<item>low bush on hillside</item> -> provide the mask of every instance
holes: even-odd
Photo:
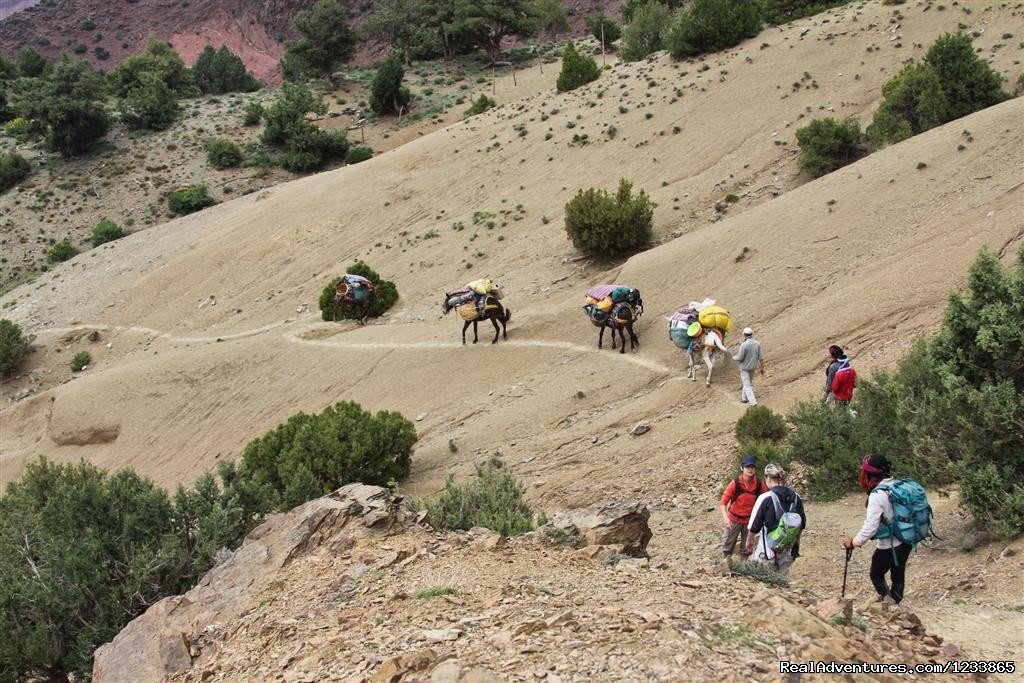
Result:
[[[168,207],[172,214],[179,215],[184,215],[195,212],[216,204],[215,200],[209,195],[205,184],[190,185],[186,188],[170,192],[167,199]]]
[[[815,177],[819,177],[855,161],[866,153],[863,142],[864,138],[859,124],[854,118],[840,123],[833,118],[815,119],[807,126],[797,130],[796,137],[801,149],[800,167]]]
[[[485,94],[481,93],[477,99],[473,101],[471,106],[465,111],[464,115],[467,117],[473,116],[481,113],[497,105],[496,102]]]
[[[665,38],[672,21],[672,14],[669,8],[657,0],[652,0],[638,6],[633,12],[632,18],[623,30],[620,47],[618,54],[623,61],[637,61],[646,57],[654,52],[665,49]]]
[[[86,351],[82,351],[75,354],[71,361],[70,365],[72,372],[79,372],[87,368],[91,361],[91,355]]]
[[[351,148],[345,158],[345,164],[352,165],[365,161],[373,157],[374,153],[371,147],[363,146],[356,146]]]
[[[757,405],[747,409],[744,414],[737,422],[735,429],[736,438],[741,445],[754,441],[780,442],[787,436],[788,432],[784,416],[776,413],[766,406]]]
[[[743,40],[757,35],[761,31],[762,20],[760,3],[743,0],[695,0],[690,6],[677,13],[665,38],[666,46],[673,57],[678,59],[716,51],[736,45]]]
[[[382,279],[378,273],[365,263],[361,261],[357,261],[346,269],[347,274],[360,275],[370,280],[374,286],[374,295],[371,299],[369,317],[378,317],[393,306],[399,297],[397,289],[393,282]],[[333,321],[341,319],[358,319],[358,312],[335,303],[336,287],[342,278],[338,277],[331,280],[321,293],[318,303],[323,321]]]
[[[221,169],[233,167],[240,165],[244,159],[244,155],[239,145],[232,141],[219,138],[212,138],[204,142],[204,146],[207,152],[207,159],[209,164],[214,167]]]
[[[129,234],[111,220],[104,218],[97,223],[94,227],[90,235],[90,242],[94,248],[106,243],[119,239]]]
[[[861,380],[851,406],[857,413],[816,403],[800,403],[788,417],[796,428],[788,440],[794,458],[811,466],[808,492],[820,498],[835,497],[856,488],[860,459],[868,453],[883,453],[894,463],[894,475],[912,477],[931,487],[959,486],[962,505],[981,527],[1007,538],[1024,531],[1024,384],[1024,248],[1019,249],[1015,266],[1004,268],[997,257],[984,250],[971,267],[966,293],[950,296],[942,327],[936,336],[920,341],[892,375],[881,375],[871,380]]]
[[[581,190],[565,207],[565,229],[574,246],[578,249],[603,255],[615,255],[625,253],[646,246],[651,239],[653,226],[653,210],[655,205],[642,189],[637,196],[632,196],[632,184],[622,178],[615,196],[598,189]]]
[[[488,463],[476,465],[476,478],[462,484],[456,484],[453,475],[448,475],[444,491],[435,498],[412,504],[412,508],[425,508],[428,513],[428,521],[434,529],[455,530],[466,530],[476,527],[486,527],[507,536],[525,533],[533,529],[533,513],[525,501],[525,489],[497,460]]]
[[[0,154],[0,193],[5,192],[15,186],[23,179],[28,176],[31,170],[30,163],[19,154],[11,152]]]
[[[80,252],[70,243],[69,239],[65,238],[51,246],[46,252],[46,258],[48,263],[57,263],[66,261],[72,258]]]
[[[163,130],[169,127],[177,117],[180,109],[174,92],[156,73],[142,73],[130,87],[120,101],[121,118],[129,128],[155,130]]]
[[[947,122],[1001,102],[1010,96],[1001,90],[1002,76],[975,53],[969,36],[960,33],[943,35],[930,47],[923,62],[908,64],[902,71],[883,86],[883,100],[866,132],[875,145],[880,146],[896,143]]]
[[[600,70],[592,56],[580,54],[577,50],[573,42],[569,41],[563,52],[562,68],[556,82],[557,92],[564,92],[572,90],[597,79],[600,74]]]
[[[10,374],[22,363],[28,352],[28,342],[19,326],[8,319],[0,319],[0,376],[5,376]]]
[[[340,402],[316,415],[298,413],[276,428],[245,446],[242,462],[242,471],[255,482],[270,486],[275,493],[275,508],[289,509],[310,499],[324,495],[343,485],[354,482],[384,486],[393,486],[408,475],[412,447],[417,439],[414,424],[396,412],[382,411],[372,415],[354,402]]]
[[[244,126],[251,126],[258,125],[262,118],[264,111],[262,105],[258,102],[251,102],[246,105],[243,111],[243,120],[242,122]]]
[[[769,566],[761,562],[752,561],[739,562],[732,566],[732,572],[736,574],[749,577],[766,584],[781,587],[789,587],[789,582],[786,576],[776,571]]]
[[[314,171],[333,159],[344,159],[349,147],[345,130],[323,131],[306,119],[306,113],[325,114],[327,108],[319,95],[315,95],[303,84],[286,83],[280,87],[279,98],[262,112],[265,126],[261,136],[262,142],[280,152],[279,160],[282,167],[294,172]]]
[[[94,648],[111,640],[126,624],[162,598],[186,592],[211,565],[218,548],[236,548],[247,533],[263,518],[257,490],[240,486],[234,466],[226,462],[220,469],[226,485],[222,492],[210,474],[201,475],[193,489],[179,488],[173,500],[165,491],[128,469],[110,475],[87,463],[55,464],[42,459],[28,464],[20,481],[11,483],[0,498],[0,584],[3,588],[0,615],[0,669],[11,680],[90,680]]]

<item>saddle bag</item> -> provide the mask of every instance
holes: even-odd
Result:
[[[476,303],[471,299],[468,303],[464,303],[455,307],[456,312],[464,321],[471,322],[479,319],[480,315]]]

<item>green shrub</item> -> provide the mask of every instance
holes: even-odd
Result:
[[[72,372],[79,372],[85,369],[91,362],[91,355],[86,351],[82,351],[75,354],[71,361],[70,365]]]
[[[114,222],[105,218],[98,222],[91,232],[90,239],[91,243],[94,248],[106,243],[122,238],[128,234]]]
[[[569,41],[564,50],[563,55],[562,68],[556,82],[557,92],[564,92],[569,91],[595,80],[600,76],[600,70],[593,58],[588,55],[582,55],[577,51],[573,42]]]
[[[578,249],[605,255],[621,254],[647,245],[652,237],[654,204],[642,189],[636,197],[632,197],[632,184],[622,178],[617,193],[613,196],[606,191],[593,188],[586,191],[579,190],[576,195],[565,207],[565,229],[574,246]]]
[[[591,33],[600,44],[603,37],[605,50],[610,49],[612,43],[620,39],[622,34],[622,29],[616,22],[604,15],[603,11],[596,14],[591,16],[586,19],[586,24]]]
[[[31,170],[30,163],[17,153],[10,152],[0,154],[0,193],[5,192],[13,187],[23,179],[28,176]]]
[[[323,131],[305,119],[307,113],[323,114],[327,109],[321,97],[313,95],[306,85],[286,83],[280,87],[278,99],[262,113],[266,124],[261,135],[261,142],[282,151],[279,159],[282,166],[290,171],[301,172],[318,168],[331,159],[344,159],[349,146],[345,130]]]
[[[0,376],[6,376],[18,367],[27,355],[29,341],[23,335],[21,327],[7,319],[0,319]]]
[[[340,402],[316,415],[299,413],[244,448],[242,471],[255,483],[267,485],[275,492],[277,509],[289,509],[310,499],[324,495],[346,484],[356,482],[390,487],[408,475],[412,447],[417,439],[414,424],[396,412],[380,411],[373,415],[354,402]]]
[[[619,53],[620,58],[626,61],[637,61],[646,57],[654,52],[665,49],[665,36],[671,23],[672,16],[668,7],[657,0],[649,0],[634,11],[632,19],[624,28]]]
[[[70,243],[69,239],[65,238],[51,246],[46,252],[46,258],[48,263],[57,263],[66,261],[78,254],[78,250]]]
[[[242,60],[223,44],[218,50],[208,44],[196,60],[192,68],[193,77],[198,88],[204,94],[221,94],[233,92],[250,92],[259,88],[259,83],[246,69]]]
[[[766,584],[781,587],[789,587],[788,577],[776,571],[769,566],[761,562],[752,561],[739,562],[732,566],[732,572],[739,575],[747,576]]]
[[[896,76],[883,85],[883,100],[866,131],[868,136],[877,147],[896,143],[937,126],[948,120],[948,105],[938,75],[929,64],[909,64]]]
[[[204,142],[204,146],[207,152],[207,159],[209,164],[214,167],[219,169],[235,167],[242,163],[244,159],[244,155],[240,147],[235,143],[229,140],[217,138],[212,138]]]
[[[755,36],[761,31],[762,20],[759,3],[748,0],[694,0],[692,5],[678,13],[665,38],[665,43],[671,55],[677,59],[716,51],[736,45],[744,39]]]
[[[962,33],[953,34],[947,33],[936,40],[930,47],[924,61],[933,68],[939,79],[948,107],[945,120],[953,120],[1007,100],[1010,96],[1001,89],[1003,77],[976,53],[969,36]]]
[[[400,114],[406,109],[411,98],[409,90],[402,85],[404,70],[399,52],[393,51],[381,64],[376,71],[371,83],[371,90],[370,105],[372,110],[380,114]]]
[[[103,75],[86,62],[71,59],[65,55],[40,77],[19,79],[10,85],[10,109],[20,117],[31,122],[35,129],[44,134],[48,148],[59,151],[64,157],[71,157],[84,151],[107,133],[110,123],[103,101],[106,93],[106,83]]]
[[[193,97],[198,95],[199,91],[195,84],[192,73],[184,63],[180,56],[169,43],[155,40],[149,43],[146,52],[128,57],[111,70],[108,76],[108,81],[115,96],[123,98],[128,96],[130,91],[142,85],[147,75],[153,76],[162,83],[177,97]]]
[[[375,295],[371,301],[369,317],[378,317],[393,306],[399,297],[397,289],[393,282],[382,279],[377,272],[362,261],[357,261],[346,269],[347,274],[360,275],[370,280],[374,284]],[[319,299],[319,305],[323,321],[334,321],[340,319],[357,319],[357,312],[347,309],[335,304],[336,287],[342,278],[336,277],[323,290]]]
[[[158,74],[146,72],[139,75],[136,81],[134,81],[120,101],[122,119],[129,128],[155,130],[162,130],[167,128],[174,122],[180,109],[175,94],[161,78]]]
[[[847,409],[824,406],[817,402],[798,404],[788,419],[796,428],[788,440],[794,458],[812,467],[808,492],[824,499],[856,489],[860,459],[868,453],[884,453],[893,463],[895,476],[912,476],[927,487],[960,486],[962,504],[979,526],[1008,537],[1024,530],[1024,407],[1024,275],[1024,252],[1021,248],[1014,268],[1003,268],[998,258],[984,250],[972,266],[966,293],[951,295],[940,333],[917,344],[892,376],[884,375],[860,383],[852,405],[857,418]]]
[[[454,475],[448,474],[444,490],[436,499],[426,500],[423,504],[428,512],[428,521],[434,529],[455,530],[466,530],[476,527],[486,527],[507,536],[525,533],[533,529],[533,514],[525,500],[525,489],[497,461],[476,466],[476,478],[462,485],[455,484]]]
[[[355,146],[350,149],[345,159],[345,163],[349,165],[356,164],[369,159],[372,158],[374,153],[371,147],[364,146]]]
[[[250,102],[244,107],[243,122],[244,126],[258,125],[263,115],[263,106],[258,102]]]
[[[767,406],[756,405],[747,409],[744,414],[737,422],[735,430],[737,439],[741,445],[751,441],[761,441],[780,442],[787,436],[788,432],[785,419],[782,415],[776,414]]]
[[[796,137],[801,149],[800,166],[814,177],[820,177],[852,162],[864,155],[863,136],[858,122],[853,118],[841,123],[832,118],[815,119],[807,126],[797,130]]]
[[[191,185],[186,188],[170,192],[167,199],[169,211],[176,215],[184,215],[195,212],[216,204],[215,200],[208,195],[206,184]]]
[[[222,494],[210,474],[201,475],[193,490],[180,487],[172,503],[167,493],[130,470],[108,474],[87,463],[57,465],[42,459],[28,464],[20,481],[9,484],[0,501],[0,585],[4,586],[0,626],[0,666],[9,680],[90,680],[93,649],[111,640],[126,624],[162,598],[187,591],[213,564],[213,554],[220,548],[234,549],[261,518],[259,491],[240,483],[230,462],[221,465],[221,474],[230,478]]]
[[[496,102],[485,94],[481,93],[480,95],[465,112],[464,116],[468,117],[479,114],[497,105]]]
[[[20,142],[26,142],[32,133],[32,124],[26,119],[22,117],[16,117],[4,124],[4,132],[9,136],[14,138]],[[0,90],[1,95],[3,90]]]

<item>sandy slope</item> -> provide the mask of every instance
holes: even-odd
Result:
[[[610,495],[687,496],[710,503],[735,453],[731,431],[740,411],[732,366],[709,388],[684,380],[679,354],[666,339],[662,316],[694,297],[716,296],[742,325],[753,325],[768,354],[769,374],[757,387],[763,403],[780,410],[817,392],[824,348],[834,340],[849,349],[862,373],[891,367],[916,337],[937,327],[947,294],[964,283],[968,266],[983,245],[1010,257],[1024,235],[1024,100],[1014,100],[890,148],[806,185],[796,169],[795,128],[816,115],[855,116],[867,123],[884,81],[943,32],[962,22],[985,31],[976,43],[1014,78],[1019,48],[994,48],[1003,32],[1024,35],[1021,11],[999,8],[972,14],[902,5],[903,21],[890,24],[891,9],[867,4],[771,31],[706,63],[674,63],[665,56],[616,68],[588,87],[563,96],[547,91],[406,144],[363,164],[295,181],[133,235],[110,248],[88,252],[7,296],[19,301],[5,313],[38,337],[24,376],[3,386],[5,400],[30,387],[36,392],[0,410],[0,483],[10,482],[37,454],[68,462],[83,457],[108,468],[131,466],[165,485],[188,481],[292,414],[346,399],[415,418],[420,437],[407,489],[417,496],[437,490],[448,471],[467,472],[473,461],[499,450],[545,508],[581,505]],[[655,198],[658,245],[620,264],[577,259],[562,229],[562,208],[579,187],[612,187],[624,176]],[[326,281],[359,256],[397,284],[403,298],[386,318],[366,327],[319,322],[315,302]],[[485,273],[505,284],[513,314],[508,340],[460,347],[457,322],[439,315],[441,292]],[[641,288],[648,311],[637,328],[644,346],[636,356],[596,350],[596,332],[578,311],[585,288],[611,280]],[[68,358],[83,348],[93,353],[94,367],[72,378]],[[720,221],[709,222],[714,203],[730,192],[740,197]],[[649,434],[631,438],[627,428],[642,418],[653,424]],[[1024,590],[1010,583],[1006,605],[1024,602]],[[474,226],[474,211],[495,214]],[[713,513],[699,516],[713,529]]]

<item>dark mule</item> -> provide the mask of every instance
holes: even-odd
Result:
[[[598,344],[599,350],[602,346],[605,328],[611,328],[612,349],[616,348],[615,335],[617,331],[621,341],[620,353],[625,353],[625,333],[629,332],[631,351],[636,352],[639,347],[639,340],[633,328],[635,322],[643,312],[643,303],[638,294],[636,307],[627,302],[621,302],[615,305],[609,315],[600,323],[592,319],[593,324],[600,327]]]
[[[470,325],[473,324],[474,336],[473,343],[478,343],[478,321],[483,320],[490,320],[495,330],[495,336],[491,344],[498,342],[499,335],[503,338],[507,339],[506,323],[510,321],[511,315],[511,310],[505,307],[493,296],[487,295],[485,299],[485,307],[483,315],[472,321],[465,321],[462,331],[462,343],[466,345],[466,333]],[[446,293],[443,302],[442,308],[445,315],[451,311],[453,307],[448,303],[453,295]]]
[[[337,321],[339,312],[351,313],[354,315],[345,317],[355,317],[358,325],[364,325],[371,309],[371,305],[375,301],[376,295],[376,290],[371,290],[367,299],[359,301],[347,295],[347,291],[341,292],[341,285],[345,283],[340,283],[334,302],[334,320]]]

